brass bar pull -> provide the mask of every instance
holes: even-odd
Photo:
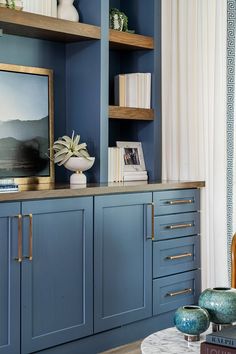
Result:
[[[29,214],[29,260],[32,261],[33,257],[33,215],[31,214]]]
[[[184,224],[179,224],[167,226],[167,228],[173,230],[182,228],[186,228],[193,227],[193,224],[191,223],[188,223]]]
[[[180,295],[187,294],[192,292],[192,290],[193,289],[190,288],[186,289],[174,292],[170,292],[165,295],[168,296],[172,297]]]
[[[192,257],[192,253],[184,253],[186,254],[181,254],[173,256],[167,256],[166,259],[171,260],[175,260],[187,257]]]
[[[34,215],[31,214],[27,215],[29,218],[29,256],[26,256],[25,258],[31,261],[33,260],[33,216]]]
[[[17,216],[18,220],[18,257],[14,259],[16,260],[20,263],[21,263],[23,259],[22,252],[22,215],[20,214]]]
[[[185,200],[183,199],[181,200],[173,200],[166,202],[171,205],[186,204],[192,204],[193,202],[193,200],[191,199],[187,199],[189,200],[185,199]]]
[[[154,221],[155,211],[155,207],[154,203],[151,203],[152,209],[152,241],[156,240],[155,239],[155,230],[154,223],[155,225]]]

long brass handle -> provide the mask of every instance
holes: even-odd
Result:
[[[154,220],[155,214],[155,204],[153,203],[151,203],[152,209],[152,241],[156,240],[155,239],[155,228],[154,224],[155,225],[154,221],[155,219]]]
[[[174,292],[170,292],[165,295],[168,296],[172,297],[184,294],[187,294],[192,292],[192,290],[193,289],[190,288],[186,289]]]
[[[22,215],[20,214],[17,216],[18,220],[18,257],[14,259],[17,261],[20,263],[21,263],[23,259],[22,252]]]
[[[190,223],[183,224],[185,223],[181,224],[171,225],[167,226],[167,228],[173,230],[182,228],[186,228],[193,227],[193,225],[194,224]]]
[[[26,256],[25,258],[31,261],[33,260],[33,215],[31,214],[27,215],[25,215],[29,217],[29,256]]]
[[[192,204],[194,201],[191,199],[183,199],[179,200],[171,200],[166,202],[171,205],[186,204]]]
[[[192,253],[184,253],[186,254],[181,254],[173,256],[167,256],[166,259],[170,260],[174,260],[181,259],[187,257],[192,257]]]

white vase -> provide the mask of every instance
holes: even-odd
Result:
[[[57,10],[57,17],[61,19],[67,20],[75,22],[79,22],[79,16],[78,12],[74,6],[74,4],[73,6],[74,0],[59,0],[59,4]]]
[[[82,173],[89,169],[93,166],[95,159],[95,157],[91,157],[88,159],[81,157],[71,157],[64,165],[67,169],[71,171],[75,171],[75,173],[71,175],[70,180],[70,184],[73,185],[86,185],[87,181],[86,175]]]

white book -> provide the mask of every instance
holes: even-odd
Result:
[[[125,176],[124,174],[124,181],[128,181],[143,180],[147,180],[148,178],[147,174],[146,176],[134,176],[136,175],[132,176]]]
[[[145,108],[150,109],[151,107],[151,73],[146,73],[146,103]]]
[[[131,74],[127,74],[126,77],[126,107],[137,107],[138,101],[138,75],[135,73]]]
[[[53,17],[57,17],[57,0],[51,0],[51,16]]]
[[[115,101],[115,105],[123,107],[125,106],[125,75],[121,74],[116,76],[115,75],[114,82],[114,87]]]

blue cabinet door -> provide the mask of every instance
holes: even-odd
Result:
[[[95,197],[94,245],[94,331],[98,332],[139,320],[148,317],[152,315],[152,254],[151,227],[151,209],[152,193],[141,193],[139,194],[134,194],[102,196]]]
[[[92,250],[93,244],[93,197],[74,198],[25,202],[22,203],[22,213],[24,217],[24,224],[23,251],[25,257],[29,257],[31,253],[30,239],[32,226],[32,259],[25,259],[22,264],[22,353],[26,354],[73,340],[92,334],[93,324],[93,254]],[[32,213],[32,225],[29,220]]]
[[[17,260],[18,254],[18,221],[16,216],[20,213],[20,203],[1,203],[0,206],[0,354],[20,354],[20,264]]]

